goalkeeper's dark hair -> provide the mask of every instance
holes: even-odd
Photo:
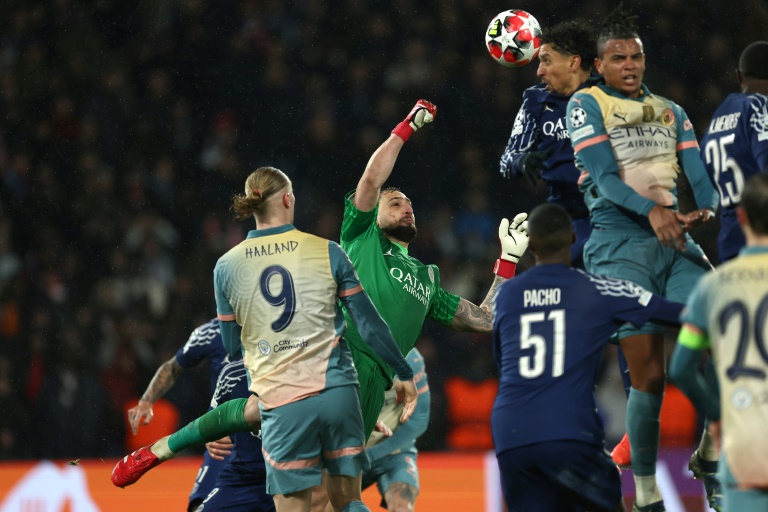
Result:
[[[402,194],[402,190],[396,187],[388,187],[381,190],[379,196],[379,201],[385,194],[389,193],[394,192],[401,192]],[[406,197],[407,200],[410,204],[411,200]]]
[[[539,259],[551,256],[563,251],[570,251],[574,234],[572,222],[569,213],[562,207],[553,203],[544,203],[534,208],[528,218],[528,231],[531,248]]]
[[[596,55],[596,35],[590,24],[583,20],[578,19],[557,24],[543,32],[541,39],[541,44],[550,44],[554,50],[566,56],[575,55],[581,57],[581,63],[580,67],[586,71],[590,71],[594,62]]]
[[[744,77],[756,79],[768,79],[768,42],[764,41],[756,41],[747,46],[742,52],[739,59],[739,69]]]
[[[749,224],[756,235],[768,235],[768,173],[759,173],[748,180],[745,185],[741,200],[741,205],[749,220]]]
[[[597,56],[602,57],[604,51],[604,47],[607,41],[613,39],[630,39],[639,38],[637,21],[638,16],[624,6],[622,1],[612,12],[607,15],[598,35],[597,42]]]
[[[401,189],[400,189],[396,187],[388,187],[381,190],[379,196],[380,197],[387,193],[394,192],[402,192]]]
[[[290,180],[283,172],[276,168],[272,167],[262,167],[250,174],[245,183],[245,193],[241,195],[237,194],[232,197],[232,204],[230,208],[234,213],[236,219],[246,219],[262,211],[264,207],[264,203],[271,197],[281,191],[290,184]]]

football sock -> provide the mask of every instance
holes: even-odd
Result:
[[[618,365],[622,381],[627,397],[629,397],[631,386],[631,380],[628,365],[625,357],[621,348],[617,346]]]
[[[698,448],[699,456],[706,461],[715,461],[719,459],[719,454],[707,430],[708,422],[708,418],[705,422],[703,434]],[[716,372],[711,354],[710,354],[706,361],[704,371],[704,377],[709,389],[714,390],[719,393],[719,385]]]
[[[632,388],[628,399],[626,417],[627,430],[629,437],[632,456],[632,468],[635,476],[645,476],[654,475],[659,443],[660,429],[659,415],[661,410],[663,395],[656,395],[643,392]]]
[[[640,507],[652,504],[663,500],[659,489],[658,488],[655,475],[639,476],[635,474],[634,476],[636,491],[636,496],[635,503]]]
[[[700,443],[698,449],[699,456],[706,461],[718,461],[719,456],[714,443],[708,432],[707,427],[708,422],[709,421],[705,422],[705,426]]]
[[[341,510],[341,512],[370,512],[370,509],[362,502],[358,500],[355,500],[350,502],[345,506]]]
[[[168,447],[172,452],[177,453],[186,448],[193,446],[220,439],[234,432],[246,432],[251,430],[245,419],[244,410],[247,399],[234,399],[226,402],[193,421],[170,436],[168,440]]]
[[[176,456],[176,453],[170,450],[168,446],[168,440],[170,436],[165,436],[157,441],[150,447],[150,451],[158,457],[162,461],[168,460]]]

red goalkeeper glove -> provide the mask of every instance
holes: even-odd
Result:
[[[516,265],[528,246],[527,220],[527,213],[518,213],[511,222],[507,218],[502,219],[499,228],[499,237],[502,248],[500,258],[496,260],[494,268],[494,273],[499,276],[508,279],[513,277],[516,269]]]
[[[413,108],[403,121],[396,126],[392,133],[400,137],[403,141],[407,141],[411,134],[428,123],[432,122],[437,112],[437,106],[426,100],[422,99],[417,102]]]

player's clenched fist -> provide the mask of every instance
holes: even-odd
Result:
[[[437,107],[432,103],[426,100],[422,99],[415,104],[413,108],[403,121],[396,126],[392,133],[400,137],[403,141],[407,141],[411,134],[421,128],[426,124],[432,122],[437,112]]]
[[[510,278],[514,276],[516,265],[528,246],[527,220],[527,213],[518,213],[511,222],[507,218],[502,219],[499,228],[499,236],[501,247],[501,254],[494,267],[494,273],[505,278]]]

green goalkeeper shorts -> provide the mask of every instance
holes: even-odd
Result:
[[[364,426],[364,432],[366,441],[374,429],[384,403],[384,397],[388,384],[387,378],[383,375],[379,366],[375,361],[362,352],[352,351],[355,368],[357,370],[360,387],[360,398],[362,414]]]

